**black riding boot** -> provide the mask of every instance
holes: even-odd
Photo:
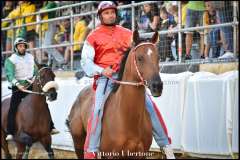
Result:
[[[47,106],[48,113],[49,111],[50,119],[50,131],[53,129],[55,129],[54,124],[52,120],[51,114],[49,108]]]
[[[7,123],[7,134],[11,134],[13,135],[15,131],[15,124],[16,114],[18,106],[23,98],[28,94],[19,90],[18,89],[17,87],[13,87],[12,90],[12,95],[10,103],[10,106],[8,114]]]

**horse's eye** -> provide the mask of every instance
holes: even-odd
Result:
[[[136,59],[140,62],[143,62],[143,58],[144,60],[143,56],[140,56]]]

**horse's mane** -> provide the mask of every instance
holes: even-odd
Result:
[[[129,53],[131,49],[130,47],[127,51],[125,51],[124,55],[121,61],[120,68],[118,75],[118,76],[117,80],[120,81],[122,80],[123,73],[125,68],[125,66]],[[115,93],[118,89],[120,85],[121,84],[115,83],[113,85],[112,93]]]
[[[44,67],[49,67],[47,64],[43,63],[38,63],[35,59],[34,62],[37,66],[38,70]]]
[[[38,64],[38,69],[39,69],[46,67],[50,67],[46,64],[42,63],[43,64]]]
[[[124,55],[121,61],[120,68],[118,75],[118,76],[117,80],[120,81],[122,80],[123,73],[125,68],[125,66],[129,53],[131,49],[130,47],[127,51],[125,51]],[[134,46],[136,46],[141,43],[145,42],[149,42],[151,40],[148,38],[140,38],[137,44],[134,44]],[[112,93],[115,93],[118,89],[120,85],[121,84],[115,83],[113,85]]]

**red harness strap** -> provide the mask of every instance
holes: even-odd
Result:
[[[94,114],[93,110],[91,114],[91,115],[88,120],[87,127],[87,133],[84,145],[84,150],[86,153],[89,146],[90,136],[91,132],[92,128],[91,130],[91,125],[93,120]],[[95,107],[95,100],[94,103],[93,107]],[[94,100],[95,98],[95,91],[94,93]]]
[[[168,135],[168,132],[164,121],[160,112],[157,107],[157,106],[151,98],[150,96],[150,99],[154,107],[154,109],[161,124],[163,128],[164,132],[168,138],[169,144],[171,144],[171,139]]]

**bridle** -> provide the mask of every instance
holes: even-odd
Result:
[[[112,83],[116,83],[124,85],[128,85],[137,86],[137,87],[139,86],[143,86],[148,87],[148,83],[146,79],[145,81],[141,73],[140,72],[136,62],[136,49],[140,47],[140,46],[147,45],[151,45],[155,47],[155,45],[154,44],[149,42],[144,42],[146,43],[142,43],[136,46],[131,52],[133,52],[132,55],[133,53],[132,57],[133,55],[133,62],[138,76],[141,81],[139,82],[133,82],[123,81],[119,81],[115,79],[111,78],[113,77],[108,76],[106,76],[114,82]]]
[[[42,67],[35,76],[36,78],[36,80],[38,80],[37,84],[40,85],[41,89],[43,88],[42,81],[41,82],[40,72],[45,69],[51,69],[48,67]]]
[[[41,80],[40,73],[40,72],[45,69],[51,69],[48,67],[42,67],[32,79],[32,82],[36,81],[37,79],[37,84],[40,85],[41,88],[41,92],[36,92],[29,90],[24,89],[23,92],[35,94],[41,95],[45,95],[46,97],[47,93],[47,92],[42,91],[43,87]],[[31,84],[32,86],[32,84],[31,82],[29,86],[26,87],[28,88]]]
[[[40,69],[36,75],[32,78],[31,79],[30,81],[29,79],[27,80],[30,84],[25,88],[29,88],[35,80],[36,78],[39,82],[36,84],[40,84],[41,90],[43,88],[40,77],[40,72],[44,69],[50,68],[48,67],[44,67]],[[24,89],[21,91],[24,92],[34,94],[47,96],[47,92],[41,91],[43,92],[35,92],[30,90]],[[4,96],[2,97],[5,97],[10,95],[13,93],[10,93]],[[16,92],[18,91],[13,91]]]

